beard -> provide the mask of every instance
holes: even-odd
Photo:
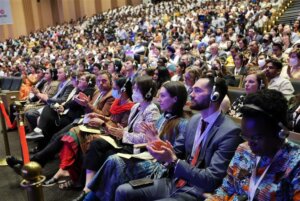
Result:
[[[197,102],[197,101],[192,99],[191,102],[193,103],[190,105],[190,109],[199,111],[209,108],[210,104],[210,96],[208,96],[208,98],[204,100],[200,101],[202,102]]]

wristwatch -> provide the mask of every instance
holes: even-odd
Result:
[[[177,159],[172,162],[166,164],[166,167],[169,169],[175,169],[176,166],[179,161],[179,159]]]

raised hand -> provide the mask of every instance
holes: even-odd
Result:
[[[91,118],[88,123],[89,126],[94,127],[99,127],[103,125],[104,123],[104,121],[99,118]]]
[[[154,124],[153,123],[149,123],[143,122],[140,125],[140,131],[145,134],[145,136],[148,142],[151,142],[159,139],[158,132]]]
[[[177,157],[171,144],[167,141],[165,142],[161,140],[157,140],[150,143],[148,143],[147,148],[149,152],[153,157],[159,161],[163,162],[167,162],[169,163],[174,161],[178,158]]]
[[[115,127],[108,125],[106,125],[107,132],[111,135],[112,135],[118,138],[119,139],[121,139],[123,136],[124,128],[119,125],[117,126],[119,127]]]

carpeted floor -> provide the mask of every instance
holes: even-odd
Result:
[[[8,166],[3,166],[5,167],[0,167],[0,201],[27,201],[27,194],[25,189],[20,186],[20,182],[22,181],[22,177],[18,175]],[[50,187],[44,187],[43,190],[44,197],[44,201],[70,201],[79,195],[81,191],[69,190],[60,190],[57,185]],[[19,138],[17,131],[8,132],[9,143],[10,145],[11,155],[21,158],[21,152]],[[48,164],[43,168],[43,175],[47,176],[48,178],[52,176],[56,171],[58,167],[58,159]],[[2,132],[1,131],[0,138],[0,157],[1,159],[5,157],[5,151]],[[33,146],[33,144],[29,144],[29,148]],[[0,132],[2,129],[0,127]]]

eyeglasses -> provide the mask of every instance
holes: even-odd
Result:
[[[259,136],[259,135],[249,137],[244,135],[240,134],[240,137],[245,141],[256,143],[257,143],[263,139],[264,137],[263,136]]]

